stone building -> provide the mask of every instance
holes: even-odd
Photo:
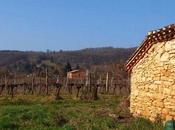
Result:
[[[173,24],[154,31],[150,31],[142,43],[127,62],[125,67],[130,74],[131,95],[130,96],[130,109],[131,113],[135,116],[139,116],[147,118],[153,121],[160,118],[165,121],[175,117],[175,24]]]
[[[84,80],[86,77],[86,70],[82,69],[76,69],[78,70],[74,70],[67,73],[67,78],[70,79],[77,79]]]

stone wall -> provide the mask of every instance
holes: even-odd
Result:
[[[153,45],[145,56],[133,67],[131,74],[131,99],[130,97],[131,104],[130,108],[131,114],[132,112],[134,116],[141,116],[147,118],[148,118],[153,121],[154,121],[158,118],[160,118],[165,121],[171,118],[175,118],[175,39],[173,40],[161,43],[157,43]]]

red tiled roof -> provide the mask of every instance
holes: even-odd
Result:
[[[133,53],[126,63],[125,66],[125,67],[127,71],[131,71],[132,69],[144,56],[152,46],[154,44],[161,42],[169,41],[170,40],[175,39],[175,24],[170,24],[172,25],[169,25],[160,29],[149,32],[148,33],[148,34],[144,40],[134,53]]]
[[[86,71],[83,69],[76,69],[78,70],[74,70],[67,72],[70,73],[74,73],[82,71]]]

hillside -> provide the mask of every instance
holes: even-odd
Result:
[[[103,48],[91,48],[73,51],[57,51],[59,52],[53,51],[44,52],[20,51],[0,51],[0,67],[9,66],[11,66],[15,64],[39,64],[43,61],[45,61],[47,60],[57,64],[64,64],[68,62],[75,66],[77,64],[81,66],[98,65],[100,64],[117,62],[121,60],[126,60],[131,54],[136,49],[134,48],[130,48],[124,49],[126,48],[119,48],[105,47]]]

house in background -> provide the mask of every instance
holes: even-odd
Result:
[[[130,109],[131,113],[135,116],[139,116],[148,118],[153,121],[157,119],[161,119],[165,121],[174,118],[175,120],[175,24],[170,25],[157,30],[149,32],[145,39],[141,45],[135,52],[127,62],[125,67],[130,74],[131,95],[130,96]]]
[[[74,70],[67,73],[67,78],[70,79],[76,79],[85,80],[86,78],[86,70],[82,69],[76,69],[78,70]]]

